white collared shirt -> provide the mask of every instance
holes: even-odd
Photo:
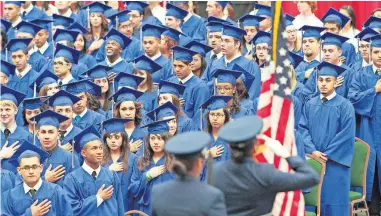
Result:
[[[17,125],[15,121],[13,125],[12,125],[8,128],[11,134],[13,134],[15,131],[17,127]],[[4,130],[7,128],[1,123],[0,124],[0,129],[4,134]]]
[[[220,53],[216,54],[216,58],[219,59],[223,56],[223,53],[222,52],[218,52]],[[211,51],[210,60],[214,54],[215,54],[213,50]]]
[[[42,182],[43,183],[41,178],[40,178],[37,184],[32,188],[30,187],[26,184],[25,183],[24,181],[23,185],[25,194],[27,194],[31,189],[35,189],[36,191],[37,192],[40,188],[42,186]]]
[[[96,177],[98,177],[101,169],[101,166],[97,166],[99,167],[95,170],[88,165],[87,166],[86,161],[84,161],[82,167],[90,176],[92,176],[92,172],[95,171],[96,173]],[[97,207],[99,207],[103,202],[104,201],[100,196],[96,195],[97,201]]]
[[[160,57],[162,55],[160,51],[157,51],[159,52],[154,55],[155,56],[149,57],[149,56],[145,54],[147,57],[154,61]]]
[[[381,69],[381,68],[377,68],[374,64],[372,66],[373,72],[377,75],[376,73],[377,69]]]
[[[309,63],[315,60],[319,62],[320,62],[320,60],[319,53],[313,60],[309,61],[308,60],[304,55],[304,61],[307,63]]]
[[[32,5],[31,3],[27,9],[25,9],[21,7],[20,8],[20,14],[24,14],[23,13],[25,10],[26,14],[28,14],[32,11],[33,7],[33,3]]]
[[[57,83],[59,83],[59,81],[63,82],[62,83],[62,85],[67,84],[72,80],[74,79],[72,75],[70,74],[69,73],[68,77],[67,77],[62,80],[59,79],[58,81],[57,79]]]
[[[88,109],[86,107],[85,110],[81,113],[79,115],[81,118],[83,118],[83,116],[87,113]],[[73,114],[73,118],[76,118],[74,117],[79,116],[77,114]]]
[[[46,41],[45,44],[39,48],[38,47],[34,45],[34,51],[37,52],[38,51],[42,54],[48,49],[49,45],[48,41],[47,43]]]
[[[21,74],[21,78],[20,79],[24,77],[32,68],[31,65],[27,64],[26,68],[22,71],[20,73],[16,68],[15,71],[16,69],[15,73],[17,77],[18,76]]]
[[[18,24],[22,22],[22,20],[21,16],[18,16],[18,18],[13,24],[12,22],[12,27],[16,27]]]
[[[320,99],[324,98],[324,96],[327,100],[328,101],[334,98],[334,97],[338,94],[334,91],[331,95],[327,96],[326,97],[321,94],[320,95]]]
[[[112,67],[113,67],[120,62],[124,60],[122,59],[124,58],[120,57],[114,62],[112,63],[108,60],[107,56],[105,60],[107,65],[107,66]]]
[[[184,17],[183,22],[184,23],[188,21],[192,16],[192,14],[188,12],[188,14]]]
[[[225,63],[228,64],[234,60],[240,57],[241,57],[241,53],[239,51],[236,55],[236,57],[235,55],[232,59],[228,61],[226,58],[226,55],[225,58]]]
[[[369,63],[367,63],[363,58],[362,63],[362,67],[366,67],[367,66],[371,64]]]
[[[62,16],[69,17],[70,18],[72,14],[72,10],[70,8],[63,14],[58,14]]]
[[[195,75],[191,72],[187,77],[182,80],[180,78],[179,80],[184,84],[191,79],[191,78]]]

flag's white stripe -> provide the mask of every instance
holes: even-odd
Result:
[[[258,107],[257,111],[258,110],[262,109],[267,106],[271,103],[272,93],[273,95],[272,91],[269,91],[261,93],[260,98],[259,96]]]

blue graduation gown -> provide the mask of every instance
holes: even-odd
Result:
[[[73,125],[73,129],[61,140],[61,144],[64,145],[66,144],[71,140],[78,134],[82,131],[82,129],[78,127]]]
[[[137,209],[144,212],[149,215],[151,215],[152,208],[151,197],[152,188],[156,185],[168,181],[172,180],[176,177],[174,174],[168,171],[157,177],[148,182],[147,183],[146,177],[146,173],[152,168],[156,166],[166,165],[165,164],[166,157],[162,157],[155,163],[152,159],[149,167],[145,167],[143,171],[139,172],[132,176],[132,181],[130,185],[130,190],[133,195],[138,201],[136,210]]]
[[[367,201],[371,200],[376,163],[380,170],[381,164],[381,135],[378,128],[381,126],[381,122],[379,119],[381,116],[381,93],[376,93],[374,87],[376,83],[380,78],[373,70],[372,65],[368,65],[356,74],[349,91],[348,98],[352,103],[355,109],[356,114],[360,115],[360,127],[356,135],[361,139],[368,143],[370,147],[370,155],[368,163],[367,174],[366,180],[367,180],[366,190],[367,196]],[[379,181],[377,184],[381,185],[381,172],[378,170]]]
[[[117,75],[119,72],[123,72],[132,74],[133,66],[133,64],[129,62],[127,62],[124,60],[122,61],[121,61],[112,67],[112,68],[114,68],[109,71],[116,73]],[[100,64],[107,66],[108,66],[105,60],[99,63]]]
[[[199,109],[200,106],[209,98],[210,94],[209,90],[205,83],[201,81],[201,79],[194,75],[184,84],[186,86],[185,89],[184,93],[182,98],[185,100],[184,108],[184,112],[186,113],[189,118],[193,118]],[[176,77],[171,77],[170,81],[175,83],[179,83],[179,79]]]
[[[254,114],[254,110],[247,107],[248,106],[241,103],[240,106],[240,111],[236,113],[230,115],[231,119],[235,119],[240,118],[245,116],[249,116]]]
[[[302,61],[295,69],[296,76],[297,80],[298,81],[303,84],[307,81],[304,77],[305,77],[305,72],[310,69],[313,68],[317,67],[320,63],[320,62],[316,60],[312,60],[311,62]]]
[[[74,170],[80,167],[79,162],[77,155],[74,155],[74,167],[73,169],[72,156],[73,158],[72,153],[69,152],[57,146],[57,150],[56,150],[51,154],[49,156],[45,161],[43,170],[40,176],[44,176],[46,171],[50,165],[51,163],[52,167],[51,170],[52,170],[60,165],[62,165],[65,169],[65,176],[54,183],[63,186],[63,182],[66,176]]]
[[[178,134],[191,131],[192,129],[193,131],[193,126],[192,121],[191,119],[184,115],[182,115],[178,117],[178,121],[177,134]]]
[[[4,200],[2,202],[2,214],[6,215],[19,216],[24,216],[31,215],[31,211],[30,207],[37,199],[39,205],[43,200],[47,199],[51,202],[51,206],[48,213],[44,216],[72,216],[73,214],[70,205],[63,189],[58,185],[43,181],[41,186],[32,199],[29,193],[25,193],[23,183],[10,190],[5,192],[4,196]]]
[[[138,175],[139,170],[137,168],[137,163],[138,157],[134,154],[129,152],[128,157],[128,169],[125,171],[115,172],[118,176],[119,179],[121,183],[121,193],[123,200],[124,207],[124,211],[126,212],[130,210],[133,210],[134,205],[134,201],[135,201],[133,196],[129,189],[130,189],[131,179],[133,175]],[[104,164],[104,167],[108,169],[109,167],[113,162],[114,161],[109,161],[108,163]],[[123,162],[120,160],[118,160],[118,162]]]
[[[130,44],[122,51],[121,56],[124,59],[128,62],[131,62],[136,58],[144,54],[144,51],[140,49],[140,41],[133,37],[129,38],[132,40]],[[95,58],[96,58],[96,61],[100,62],[105,60],[106,56],[105,51],[106,43],[104,42],[98,52]]]
[[[74,118],[73,120],[73,124],[78,127],[82,129],[84,129],[92,125],[94,125],[98,130],[100,126],[99,123],[100,123],[105,120],[105,117],[102,115],[92,110],[88,109],[87,110],[87,111],[83,117],[78,121],[77,122]]]
[[[328,158],[326,165],[326,170],[321,193],[322,215],[349,215],[350,168],[354,151],[355,125],[355,118],[354,109],[352,105],[348,100],[338,94],[332,99],[322,104],[320,95],[313,98],[306,103],[302,113],[299,125],[299,129],[304,143],[306,153],[310,154],[314,151],[319,151],[326,154]]]
[[[153,82],[158,83],[160,83],[162,79],[163,80],[168,80],[173,77],[174,77],[174,74],[172,70],[172,62],[162,55],[153,61],[163,67],[159,70],[152,74],[152,78]]]
[[[15,187],[16,175],[13,173],[7,170],[3,169],[1,169],[1,192],[2,194],[7,191]]]
[[[44,53],[42,53],[42,54],[47,61],[51,60],[52,58],[53,60],[53,46],[50,42],[49,45],[47,49],[46,49]]]
[[[95,67],[93,66],[97,65],[97,61],[95,59],[92,55],[89,55],[85,53],[83,54],[81,54],[79,58],[79,63],[83,64],[84,65],[89,69]]]
[[[249,99],[253,100],[258,97],[260,93],[261,81],[261,74],[260,69],[258,66],[255,62],[248,59],[243,56],[241,56],[231,61],[228,65],[225,61],[225,58],[223,57],[217,60],[214,60],[213,63],[209,64],[206,68],[202,77],[203,80],[208,83],[208,87],[209,87],[211,92],[213,89],[213,81],[212,76],[217,69],[233,69],[234,64],[236,64],[243,68],[254,77],[253,82],[249,90],[247,90],[249,95]],[[240,76],[241,80],[245,80],[246,76],[243,74]]]
[[[37,19],[49,19],[50,17],[42,10],[34,6],[33,5],[33,9],[28,13],[24,16],[23,17],[21,12],[22,11],[20,11],[22,20],[27,21],[29,22],[34,20]]]
[[[73,211],[74,215],[109,215],[124,216],[124,211],[123,200],[121,192],[121,186],[120,181],[117,174],[111,171],[106,168],[102,167],[96,180],[81,167],[77,169],[71,173],[65,178],[64,185],[64,190],[66,191],[69,202]],[[99,189],[104,183],[107,189],[111,184],[113,187],[113,193],[111,198],[103,201],[99,207],[97,207],[97,203],[96,194]]]
[[[16,38],[16,29],[15,28],[11,26],[7,32],[7,38],[9,42],[10,40]]]
[[[354,47],[351,43],[346,42],[342,44],[342,56],[345,56],[346,58],[345,62],[343,63],[346,65],[350,65],[354,63],[355,63],[356,59],[356,51]]]
[[[31,134],[23,128],[21,126],[17,126],[15,131],[9,135],[8,140],[8,147],[17,141],[19,141],[18,145],[19,144],[22,144],[24,140],[25,141],[33,142],[33,138]],[[2,169],[5,169],[10,171],[14,173],[17,173],[16,167],[12,164],[8,162],[8,159],[2,159],[1,162]],[[6,142],[4,133],[1,131],[0,130],[1,149],[5,144]]]
[[[152,111],[154,108],[155,103],[158,96],[158,89],[156,88],[151,92],[146,91],[142,96],[137,99],[137,101],[143,105],[143,109],[147,112]]]
[[[200,42],[202,41],[206,41],[206,34],[207,32],[205,24],[202,19],[194,15],[192,15],[188,20],[180,25],[180,27],[183,33],[191,37],[195,40]]]
[[[38,74],[32,67],[27,74],[20,79],[16,74],[10,76],[9,82],[8,82],[7,86],[22,93],[27,95],[27,98],[29,98],[33,97],[33,89],[29,88],[29,84],[30,86],[37,78],[39,74]]]
[[[28,62],[32,67],[34,70],[38,72],[42,72],[42,70],[45,66],[47,63],[47,61],[43,55],[38,52],[35,52],[30,55]]]

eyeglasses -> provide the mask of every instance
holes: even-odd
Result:
[[[230,91],[233,89],[229,87],[217,87],[217,90],[220,91],[224,90],[225,91]]]
[[[27,171],[29,171],[31,168],[33,171],[38,169],[39,167],[40,169],[40,165],[34,165],[30,166],[25,166],[20,168]]]
[[[369,49],[370,48],[369,44],[367,45],[360,45],[360,48],[363,49]]]
[[[66,65],[66,63],[59,61],[54,61],[53,64],[55,67],[56,65],[63,66],[65,63]]]
[[[256,50],[259,51],[267,51],[270,49],[266,47],[256,47]]]
[[[287,34],[296,33],[296,30],[294,29],[292,30],[287,30],[286,32]]]
[[[216,113],[218,114],[212,113],[208,114],[213,118],[217,118],[215,117],[220,118],[222,118],[226,116],[224,114]]]

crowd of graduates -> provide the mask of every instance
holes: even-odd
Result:
[[[1,29],[0,112],[1,146],[0,155],[1,163],[2,215],[121,215],[130,210],[139,210],[150,215],[153,207],[152,192],[156,185],[176,179],[176,175],[172,168],[177,164],[174,155],[199,152],[205,147],[202,135],[193,131],[204,131],[212,141],[203,157],[198,181],[207,182],[210,163],[205,163],[209,155],[214,165],[222,165],[237,156],[229,145],[229,137],[222,139],[220,129],[232,122],[255,116],[260,106],[261,81],[269,75],[270,56],[272,51],[272,11],[269,2],[256,3],[252,11],[236,20],[229,18],[235,3],[224,1],[208,1],[206,5],[207,17],[201,17],[193,12],[198,2],[176,1],[166,3],[164,7],[158,2],[125,1],[125,9],[119,11],[118,2],[94,2],[87,5],[71,1],[40,2],[5,1]],[[288,62],[283,63],[290,69],[291,84],[284,93],[291,97],[294,106],[295,138],[298,156],[305,160],[305,153],[311,154],[325,161],[327,166],[321,195],[322,215],[349,215],[350,168],[354,151],[355,136],[370,144],[371,151],[367,172],[366,200],[370,203],[371,215],[380,215],[381,188],[381,132],[381,9],[376,9],[359,31],[354,26],[355,15],[352,7],[330,8],[320,21],[313,13],[316,8],[316,1],[295,3],[301,13],[296,17],[284,15],[286,50],[279,50],[279,55],[288,55]],[[214,179],[216,185],[225,195],[227,214],[233,214],[235,209],[224,190],[223,177]],[[178,142],[188,143],[195,149],[178,146],[164,147],[172,137],[180,137]],[[206,206],[210,211],[207,215],[226,215],[225,203],[215,208]],[[166,194],[156,195],[156,200],[165,201]],[[269,199],[266,207],[271,209],[275,195]],[[196,133],[183,139],[180,134]],[[314,184],[299,184],[304,189]],[[249,215],[262,215],[257,212],[253,211]],[[246,125],[254,130],[256,126]]]

